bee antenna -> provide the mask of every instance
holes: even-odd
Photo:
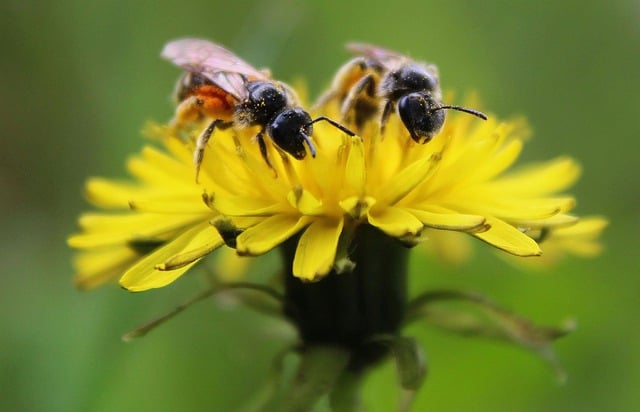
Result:
[[[459,106],[449,105],[443,105],[433,109],[433,111],[446,109],[450,109],[459,111],[467,113],[475,116],[484,120],[488,119],[487,115],[479,111],[472,109]]]
[[[356,135],[356,133],[355,133],[346,127],[339,123],[325,116],[321,116],[317,118],[306,124],[304,127],[307,127],[319,121],[325,121],[352,137]]]

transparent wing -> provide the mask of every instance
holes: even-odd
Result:
[[[414,61],[409,57],[400,53],[374,45],[354,42],[346,45],[347,50],[357,55],[373,60],[389,70],[396,69],[405,64],[415,64],[421,66],[437,79],[439,79],[439,73],[438,69],[435,65],[425,62]]]
[[[394,51],[389,50],[375,45],[355,42],[351,42],[346,45],[347,50],[354,54],[378,61],[384,64],[389,64],[401,60],[408,60],[406,56]]]
[[[162,51],[161,56],[187,71],[204,75],[216,85],[240,100],[247,96],[246,80],[268,80],[267,73],[256,69],[233,53],[221,46],[202,39],[184,38],[168,42]]]

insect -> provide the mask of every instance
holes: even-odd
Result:
[[[395,110],[414,141],[418,143],[427,143],[439,132],[445,121],[445,110],[450,109],[465,112],[485,120],[487,116],[479,111],[464,107],[442,104],[438,70],[435,65],[415,61],[404,55],[373,45],[358,43],[349,43],[346,48],[357,56],[348,62],[338,71],[331,89],[320,98],[317,104],[322,105],[335,98],[341,103],[341,111],[342,121],[351,120],[358,129],[362,128],[366,121],[375,116],[380,116],[380,128],[382,132],[391,114]]]
[[[279,150],[287,153],[299,160],[304,159],[308,151],[312,157],[316,157],[316,149],[311,137],[313,132],[313,122],[326,121],[351,136],[356,135],[344,126],[324,116],[314,119],[303,109],[299,105],[294,91],[286,84],[272,79],[267,71],[256,69],[220,45],[201,39],[184,38],[172,41],[165,45],[161,56],[187,71],[178,82],[175,93],[178,104],[174,118],[171,123],[175,127],[179,128],[191,122],[205,118],[213,119],[197,138],[194,159],[197,180],[207,143],[216,129],[225,129],[233,126],[239,128],[254,126],[260,126],[260,130],[256,136],[262,156],[269,167],[272,167],[268,157],[265,136],[269,137]]]

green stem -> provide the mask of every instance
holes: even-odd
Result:
[[[282,412],[303,412],[312,410],[321,398],[328,395],[335,389],[336,383],[347,367],[350,355],[348,351],[340,347],[327,345],[309,345],[303,349],[301,361],[292,384],[283,405]]]
[[[330,394],[330,405],[333,412],[357,412],[362,410],[361,393],[360,389],[361,389],[364,379],[364,374],[360,371],[345,370],[340,377],[333,390]]]

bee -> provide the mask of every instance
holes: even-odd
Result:
[[[312,157],[316,157],[316,149],[311,137],[313,132],[313,122],[326,121],[351,136],[356,135],[344,126],[324,116],[312,119],[308,112],[301,108],[294,91],[287,84],[271,79],[269,71],[256,69],[220,45],[201,39],[184,38],[169,42],[162,51],[161,56],[186,71],[177,84],[175,94],[178,104],[171,125],[179,129],[191,122],[205,118],[212,119],[208,125],[197,137],[194,158],[197,179],[207,143],[216,129],[237,128],[259,126],[260,130],[256,136],[261,154],[268,166],[272,168],[267,153],[265,134],[272,141],[280,152],[285,152],[299,160],[304,159],[308,151]]]
[[[357,56],[345,64],[338,72],[330,90],[319,98],[317,105],[322,105],[336,98],[341,104],[341,115],[343,123],[348,120],[353,122],[357,129],[361,129],[365,122],[376,116],[380,116],[380,129],[382,133],[390,116],[395,110],[415,142],[424,144],[430,141],[442,128],[445,118],[445,110],[450,109],[465,112],[485,120],[487,116],[479,111],[464,107],[442,104],[442,95],[440,87],[438,68],[434,65],[415,61],[404,55],[373,45],[358,43],[349,43],[346,48]]]

